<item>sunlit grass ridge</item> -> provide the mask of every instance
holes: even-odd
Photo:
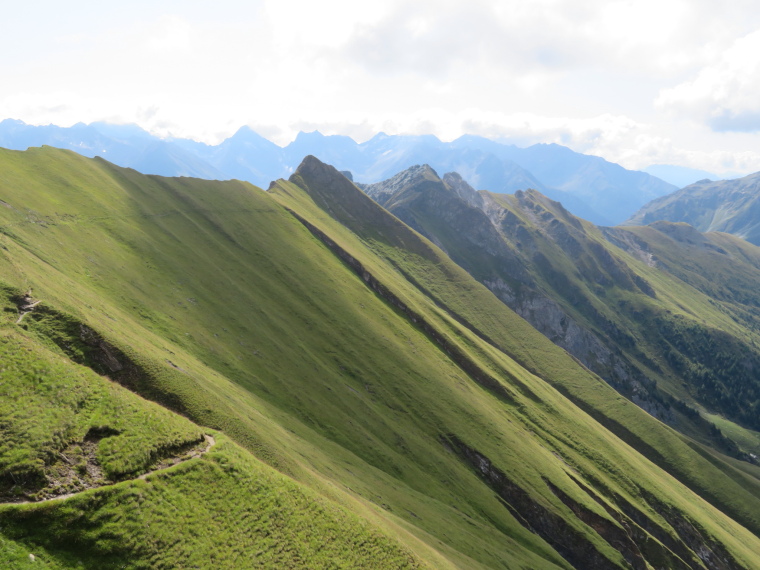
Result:
[[[36,505],[3,507],[1,517],[5,559],[19,565],[31,551],[50,567],[109,567],[125,561],[132,567],[356,567],[567,568],[586,553],[601,567],[636,567],[656,561],[706,567],[696,553],[701,546],[741,567],[756,567],[759,492],[751,481],[741,483],[688,446],[688,442],[628,403],[520,319],[428,242],[395,220],[329,167],[308,161],[290,182],[279,181],[268,194],[245,183],[152,177],[44,147],[23,153],[0,151],[0,243],[0,271],[7,288],[3,333],[10,346],[33,369],[38,359],[52,359],[87,390],[115,393],[130,405],[103,404],[99,420],[76,416],[77,426],[109,425],[123,437],[134,428],[135,445],[112,459],[125,465],[162,441],[192,440],[212,429],[219,443],[207,454],[138,481],[127,480],[68,499]],[[155,406],[120,388],[107,388],[102,374],[186,417],[179,418],[162,409],[144,428],[131,425]],[[16,298],[30,289],[50,312],[32,311],[16,326]],[[84,436],[82,426],[56,443],[40,429],[39,446],[57,449]],[[122,369],[97,369],[103,346],[110,347]],[[602,425],[608,420],[624,426],[630,446]],[[3,423],[20,433],[21,420],[6,410]],[[651,448],[663,459],[657,465],[640,454]],[[84,343],[81,326],[98,336]]]

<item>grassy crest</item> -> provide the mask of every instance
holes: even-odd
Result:
[[[501,375],[510,379],[526,393],[536,389],[536,377],[520,384],[518,375],[510,376],[516,361],[551,383],[603,424],[704,496],[723,504],[750,525],[758,525],[755,513],[758,489],[756,481],[741,479],[740,484],[724,482],[725,471],[731,471],[726,463],[720,462],[717,468],[708,460],[693,452],[691,445],[612,391],[609,387],[580,367],[563,351],[552,345],[543,337],[501,304],[483,287],[476,284],[461,270],[439,253],[431,264],[430,252],[436,252],[433,245],[424,246],[425,240],[411,233],[402,234],[404,248],[393,247],[386,239],[376,240],[377,230],[370,226],[364,235],[367,245],[391,261],[393,268],[385,282],[393,282],[392,273],[400,274],[417,284],[411,291],[425,290],[430,314],[443,313],[450,324],[453,317],[481,339],[489,339],[492,348],[500,348],[502,353],[489,351],[476,341],[468,349],[470,354],[481,352],[501,360]],[[318,218],[326,227],[333,216],[343,223],[351,223],[350,217],[341,211],[347,203],[346,195],[333,188],[338,204],[329,202],[330,195],[319,184],[319,176],[312,177],[312,186],[299,179],[297,173],[293,182],[308,187],[310,196],[307,202],[301,201],[301,214],[313,221]],[[546,415],[540,415],[533,425],[545,427],[550,424]],[[608,465],[604,458],[609,452],[598,454],[592,452],[591,457]],[[284,196],[295,197],[297,193],[291,186],[280,193]],[[470,335],[460,327],[456,332],[463,341]],[[336,228],[329,233],[333,239],[340,235],[340,229]],[[331,216],[320,215],[314,207],[331,212]],[[511,365],[504,361],[505,353],[513,358]],[[409,255],[408,250],[423,252],[423,255]],[[556,432],[549,429],[549,433],[562,433],[561,421]],[[531,410],[534,406],[526,405],[520,410]],[[413,238],[422,243],[408,245]],[[595,438],[590,435],[581,441],[591,441]],[[386,220],[380,222],[381,227],[391,223]],[[412,301],[404,296],[403,301],[409,305]],[[543,393],[537,398],[546,401]],[[734,500],[739,494],[745,499]],[[342,245],[350,243],[349,236]],[[602,449],[592,444],[591,449]]]
[[[0,152],[0,197],[10,206],[0,208],[0,270],[8,286],[7,334],[104,383],[100,373],[207,428],[176,419],[196,435],[210,427],[223,433],[210,453],[153,475],[39,505],[5,506],[0,513],[6,560],[22,561],[24,552],[37,552],[53,568],[81,563],[104,568],[123,559],[134,567],[306,567],[563,568],[588,563],[587,567],[712,567],[697,554],[728,560],[732,567],[757,567],[759,494],[753,481],[718,457],[706,457],[686,440],[634,407],[525,323],[427,241],[382,210],[331,169],[314,163],[266,193],[244,183],[150,177],[47,147],[22,153]],[[16,326],[11,299],[30,288],[42,304]],[[160,430],[135,431],[143,453]],[[111,421],[131,425],[128,412]],[[2,420],[16,424],[10,411]]]

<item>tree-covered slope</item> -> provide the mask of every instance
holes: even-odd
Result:
[[[43,366],[65,367],[89,394],[117,393],[131,404],[105,404],[72,422],[77,428],[53,438],[39,429],[43,461],[78,444],[93,425],[126,431],[101,438],[99,445],[127,434],[133,406],[177,429],[137,427],[133,439],[147,455],[172,433],[212,434],[217,444],[205,454],[141,478],[129,478],[67,498],[29,505],[8,504],[1,508],[2,556],[11,564],[102,567],[272,567],[647,568],[757,568],[760,496],[754,474],[702,450],[623,399],[561,349],[550,343],[426,240],[370,200],[335,170],[309,158],[289,182],[279,180],[268,194],[245,183],[150,177],[68,152],[45,148],[0,153],[0,272],[6,291],[3,330],[23,364],[11,375],[30,385],[17,391],[47,409],[62,373],[42,374]],[[22,434],[26,420],[11,407],[3,412],[2,425]],[[186,418],[150,411],[154,405],[114,386],[112,380]],[[128,463],[135,446],[116,448],[114,462]],[[3,475],[12,473],[14,454],[3,449]]]

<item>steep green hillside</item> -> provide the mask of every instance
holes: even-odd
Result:
[[[73,424],[66,436],[35,435],[43,475],[51,469],[44,460],[85,440],[93,425],[123,432],[102,431],[93,465],[111,450],[125,480],[64,499],[0,508],[1,556],[11,565],[111,567],[250,567],[615,568],[758,568],[760,495],[756,474],[704,450],[639,410],[523,321],[425,239],[380,208],[332,168],[308,158],[289,182],[279,180],[268,194],[244,183],[150,177],[66,152],[45,148],[0,154],[0,268],[6,292],[4,334],[15,343],[21,370],[43,370],[27,353],[71,371],[66,383],[102,402],[97,407],[72,409],[73,420],[57,419],[50,404],[58,374],[14,372],[12,376],[40,383],[39,407],[51,411],[45,425]],[[198,439],[205,432],[217,443],[206,453],[140,479],[133,476],[154,468],[140,456]],[[23,433],[26,420],[10,407],[1,418],[10,433]],[[151,411],[154,405],[113,386],[108,378],[188,419]],[[8,446],[3,474],[12,474],[15,446]],[[128,429],[142,413],[153,414],[153,423]],[[135,443],[107,448],[107,440],[124,437]],[[32,387],[21,388],[20,398],[30,397]]]
[[[660,424],[604,387],[598,380],[588,381],[591,377],[573,362],[565,352],[555,348],[497,301],[485,288],[476,286],[465,273],[451,263],[427,243],[357,195],[347,180],[333,176],[312,164],[309,170],[311,182],[304,182],[302,174],[297,173],[291,180],[308,188],[311,196],[319,207],[356,232],[377,252],[391,262],[397,275],[401,273],[419,289],[426,291],[429,301],[438,309],[486,341],[529,369],[554,382],[556,387],[580,404],[595,417],[684,480],[691,480],[708,495],[715,491],[714,482],[705,486],[691,478],[703,469],[692,463],[693,457],[671,432],[663,431]],[[747,480],[732,469],[727,469],[721,468],[741,481],[740,485],[757,492],[757,480]],[[357,269],[372,284],[374,274],[366,275],[368,269],[365,265]],[[447,352],[452,353],[456,350],[441,339]],[[663,455],[652,451],[667,448],[668,452]],[[685,455],[690,466],[683,471]],[[571,370],[577,370],[583,379],[576,377]],[[407,299],[402,299],[402,306],[408,306]],[[342,256],[350,255],[350,251],[343,250]],[[523,390],[534,384],[522,384]],[[489,379],[480,379],[486,386]],[[310,211],[315,218],[319,213]],[[411,249],[416,255],[407,254]]]
[[[7,311],[0,333],[0,379],[3,389],[0,459],[2,472],[0,564],[3,568],[123,568],[126,561],[133,568],[292,566],[333,567],[337,563],[350,567],[420,567],[411,552],[361,518],[306,489],[258,461],[221,434],[207,435],[186,419],[137,396],[85,366],[75,364],[49,343],[50,324],[66,325],[49,312],[24,329],[9,324]]]
[[[644,206],[623,225],[645,225],[658,221],[685,222],[704,232],[718,231],[733,234],[756,245],[760,244],[760,173],[756,173],[738,179],[717,181],[703,180],[685,187],[678,191],[654,200]]]
[[[721,451],[746,460],[760,451],[751,432],[740,436],[741,448],[693,409],[698,406],[758,431],[760,388],[754,371],[760,366],[755,341],[757,307],[760,300],[753,285],[760,279],[757,250],[752,246],[740,247],[739,240],[703,235],[688,226],[659,223],[648,229],[600,229],[569,214],[562,206],[533,191],[507,196],[476,192],[453,173],[440,178],[428,167],[415,167],[387,181],[363,187],[368,195],[445,249],[454,260],[555,343],[564,348],[605,379],[621,393],[658,418]],[[734,425],[727,430],[735,437],[744,429]]]

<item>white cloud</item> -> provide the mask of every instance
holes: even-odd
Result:
[[[192,45],[192,27],[187,21],[175,16],[164,16],[160,21],[152,30],[149,30],[146,45],[147,49],[153,52],[189,51]]]
[[[328,47],[336,47],[344,43],[354,32],[357,27],[381,18],[387,10],[386,2],[357,2],[353,0],[322,0],[318,2],[306,2],[295,0],[266,0],[261,15],[266,18],[267,24],[274,32],[271,39],[276,49],[286,51],[290,53],[306,48],[313,50]]]
[[[45,10],[36,10],[31,3],[16,3],[0,24],[0,118],[13,117],[32,123],[68,124],[101,120],[137,123],[156,134],[189,137],[215,143],[247,124],[283,145],[302,129],[349,135],[361,141],[381,130],[391,133],[432,133],[449,140],[467,132],[528,142],[556,142],[635,167],[675,160],[696,160],[695,155],[674,153],[675,146],[711,154],[716,147],[744,162],[743,154],[757,148],[756,138],[716,138],[660,111],[678,106],[712,120],[716,127],[751,125],[757,81],[741,84],[740,67],[752,68],[752,46],[730,48],[735,40],[760,27],[760,13],[750,0],[735,0],[721,5],[707,0],[532,0],[384,0],[369,1],[229,0],[216,4],[141,0],[120,9],[74,0],[65,6],[50,2]],[[745,59],[730,69],[735,79],[719,103],[732,113],[711,114],[710,97],[718,80],[706,70],[719,69],[727,49],[741,49]],[[673,105],[652,106],[657,92],[680,83],[671,93]],[[688,99],[692,82],[706,96]],[[36,21],[35,29],[11,25],[12,21]]]
[[[657,105],[675,114],[685,115],[707,124],[715,131],[744,131],[755,132],[760,131],[760,99],[757,94],[760,90],[760,29],[744,36],[737,40],[712,63],[702,68],[693,78],[674,87],[663,90],[657,100]]]
[[[483,0],[418,0],[414,2],[388,2],[393,7],[380,19],[361,23],[342,48],[345,55],[370,71],[397,74],[405,72],[440,75],[460,62],[467,64],[486,62],[492,66],[524,72],[537,69],[609,68],[644,71],[659,74],[679,72],[705,60],[716,43],[721,44],[740,24],[734,21],[724,25],[720,10],[708,3],[700,4],[685,0],[593,0],[582,2],[562,0],[509,0],[498,2]],[[707,20],[716,33],[707,37],[702,31]]]

